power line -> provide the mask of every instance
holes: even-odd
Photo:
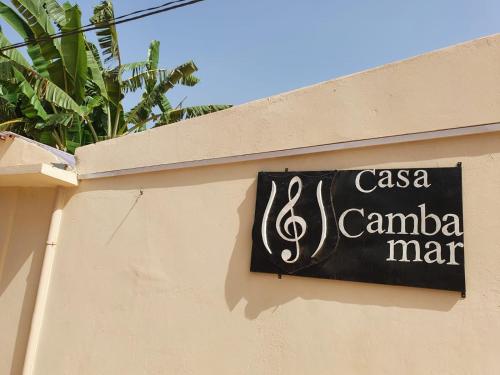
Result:
[[[176,0],[174,1],[170,1],[157,6],[152,7],[139,10],[128,13],[114,18],[115,21],[123,18],[131,16],[137,14],[150,11],[154,11],[159,9],[170,5],[184,2],[185,0]],[[90,26],[93,24],[90,24],[86,26]]]
[[[44,37],[29,39],[23,42],[13,44],[0,48],[0,53],[6,51],[23,47],[43,41],[47,41],[61,38],[67,36],[83,33],[90,31],[103,29],[103,28],[136,20],[154,15],[194,4],[206,0],[192,0],[188,1],[184,0],[176,0],[165,3],[161,5],[140,10],[135,11],[112,19],[111,21],[105,23],[91,24],[80,27],[70,31],[51,34]]]
[[[90,31],[102,29],[106,27],[128,22],[175,9],[190,5],[205,0],[193,0],[189,1],[183,0],[177,0],[175,1],[171,1],[158,6],[132,12],[115,18],[111,21],[104,23],[86,25],[70,31],[51,34],[44,37],[31,39],[25,41],[0,48],[0,52],[1,52],[26,46],[42,41],[47,41]],[[129,17],[133,15],[140,13],[144,13],[133,17]]]

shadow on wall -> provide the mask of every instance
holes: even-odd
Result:
[[[248,319],[256,319],[260,313],[271,308],[277,308],[282,305],[297,298],[308,300],[319,300],[353,304],[388,306],[446,311],[450,310],[460,298],[460,293],[453,292],[397,286],[382,285],[335,280],[319,279],[284,275],[279,280],[278,275],[250,272],[250,248],[253,216],[247,213],[254,211],[256,182],[247,192],[245,199],[238,209],[240,221],[240,227],[229,265],[225,286],[226,301],[230,310],[233,310],[242,299],[246,300],[245,315]]]
[[[41,269],[51,213],[55,195],[54,189],[0,188],[0,202],[5,214],[0,222],[0,310],[2,314],[0,321],[3,336],[0,340],[0,372],[10,367],[10,375],[21,374],[26,347]]]
[[[246,195],[238,208],[239,228],[229,265],[225,283],[225,298],[229,309],[233,310],[242,300],[246,301],[245,316],[249,319],[255,319],[262,312],[272,308],[276,309],[281,305],[298,298],[309,300],[319,300],[362,305],[395,306],[399,307],[440,311],[449,311],[461,298],[460,293],[447,291],[344,281],[285,276],[280,280],[277,275],[250,272],[251,240],[256,191],[256,180],[247,190]],[[449,140],[440,140],[371,148],[290,158],[285,160],[275,159],[260,165],[261,169],[278,171],[287,167],[291,170],[345,169],[361,169],[368,166],[389,164],[389,167],[397,167],[393,163],[400,166],[445,166],[438,160],[451,158],[453,162],[445,165],[452,166],[463,157],[486,155],[500,152],[500,134],[456,138]],[[467,177],[467,164],[464,164],[464,181]]]

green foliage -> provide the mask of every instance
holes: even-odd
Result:
[[[165,95],[176,85],[195,86],[200,80],[192,74],[198,70],[192,60],[172,69],[159,68],[160,41],[152,41],[149,47],[146,60],[122,64],[116,27],[107,24],[114,16],[112,1],[103,1],[95,7],[90,21],[98,27],[97,35],[99,47],[87,41],[83,33],[68,35],[60,39],[47,38],[56,30],[70,32],[81,27],[81,12],[78,6],[69,3],[59,4],[57,0],[11,0],[13,8],[0,1],[0,18],[10,25],[23,40],[42,39],[35,44],[30,44],[26,50],[30,63],[18,50],[14,49],[0,53],[0,130],[10,130],[72,153],[80,146],[144,130],[149,127],[157,127],[228,108],[230,105],[213,105],[190,107],[172,106]],[[143,90],[139,102],[129,111],[125,112],[122,103],[125,93]],[[0,48],[11,44],[0,29]]]
[[[114,10],[111,1],[104,1],[94,8],[94,14],[90,20],[93,24],[99,27],[99,31],[97,33],[99,43],[106,62],[116,60],[119,66],[121,64],[116,27],[108,24],[114,17]]]

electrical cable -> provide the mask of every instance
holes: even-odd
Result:
[[[41,38],[37,38],[29,39],[23,42],[13,44],[0,48],[0,53],[10,50],[19,48],[42,41],[47,41],[61,38],[67,36],[90,31],[102,29],[107,27],[124,23],[140,19],[179,8],[194,4],[206,0],[192,0],[188,1],[184,0],[176,0],[165,3],[161,5],[140,10],[139,10],[114,18],[110,21],[105,23],[91,24],[80,27],[70,31],[51,34]]]
[[[168,2],[159,6],[154,7],[137,11],[114,18],[112,21],[106,23],[92,24],[80,27],[70,31],[51,34],[44,37],[30,39],[25,41],[0,48],[0,52],[22,47],[41,41],[46,41],[61,38],[67,36],[90,31],[102,29],[106,27],[127,22],[146,17],[171,10],[193,4],[205,0],[193,0],[189,1],[183,0],[177,0]],[[129,18],[123,19],[124,18],[135,14],[142,13],[152,9],[150,12]],[[165,6],[170,6],[166,8]]]

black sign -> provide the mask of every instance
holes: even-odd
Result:
[[[300,172],[259,172],[252,250],[251,271],[420,287],[460,291],[465,292],[461,167],[452,168],[356,170]]]

